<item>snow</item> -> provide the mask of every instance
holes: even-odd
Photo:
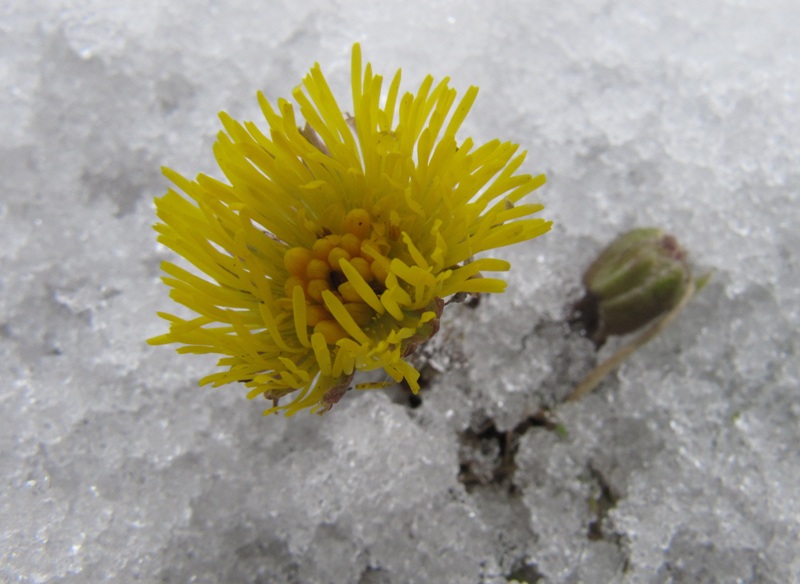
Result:
[[[800,582],[800,420],[798,338],[800,188],[800,9],[790,1],[571,2],[499,1],[277,2],[32,0],[5,3],[0,28],[0,121],[5,131],[0,151],[0,409],[0,478],[0,579],[26,583],[119,582],[507,582]],[[514,264],[506,294],[482,299],[478,307],[450,306],[429,358],[438,370],[415,408],[400,390],[349,393],[327,416],[261,417],[263,403],[246,401],[242,388],[199,389],[196,382],[213,367],[213,358],[177,356],[170,347],[149,347],[144,340],[166,330],[154,313],[174,309],[159,278],[159,263],[172,255],[155,243],[153,198],[166,190],[161,164],[188,175],[216,172],[211,151],[221,108],[238,118],[259,119],[255,93],[262,89],[270,100],[289,95],[311,64],[319,60],[338,96],[347,96],[350,47],[355,40],[379,72],[402,68],[408,90],[426,74],[451,77],[459,92],[476,83],[482,90],[461,137],[513,139],[529,150],[525,171],[546,174],[549,182],[535,194],[556,226],[548,235],[502,252]],[[614,235],[649,224],[668,230],[688,249],[697,276],[713,269],[713,278],[675,323],[580,403],[557,406],[582,375],[623,341],[613,341],[599,353],[563,323],[569,304],[580,298],[580,272]],[[550,421],[534,416],[543,407],[554,408]]]

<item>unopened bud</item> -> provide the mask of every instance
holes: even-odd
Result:
[[[691,272],[685,258],[686,254],[674,237],[657,228],[638,228],[618,237],[606,248],[584,273],[583,281],[586,291],[584,298],[575,305],[575,322],[580,322],[588,336],[600,347],[610,335],[623,335],[634,331],[674,308],[684,295],[691,279]]]

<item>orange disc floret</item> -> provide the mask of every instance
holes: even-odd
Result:
[[[370,265],[370,270],[374,277],[381,285],[385,285],[389,272],[388,263],[386,260],[376,259]]]
[[[326,261],[330,253],[336,246],[336,243],[329,237],[316,239],[311,249],[312,257]]]
[[[355,235],[351,233],[345,233],[341,238],[339,246],[349,253],[351,257],[355,257],[360,253],[361,243],[361,239]]]
[[[328,256],[328,263],[333,270],[341,271],[339,264],[340,260],[344,259],[347,260],[351,260],[351,255],[344,249],[340,247],[337,247],[332,250]]]
[[[360,294],[356,290],[352,283],[346,282],[337,287],[339,292],[345,302],[361,302],[362,300]]]
[[[368,261],[360,256],[358,257],[353,257],[350,261],[351,265],[355,268],[364,280],[368,282],[373,279],[373,275]]]
[[[365,209],[357,208],[348,212],[344,220],[344,227],[345,231],[354,235],[360,239],[365,239],[371,231],[371,222],[370,215]]]
[[[291,298],[294,290],[295,286],[299,286],[304,289],[305,287],[304,281],[300,278],[296,276],[290,276],[286,281],[284,288],[284,293],[287,298]]]
[[[330,290],[331,288],[330,282],[326,279],[315,279],[308,282],[307,291],[308,296],[320,303],[322,302],[322,292],[326,290]]]
[[[295,247],[286,251],[284,255],[284,264],[289,273],[295,276],[303,277],[305,274],[306,267],[312,258],[311,250],[301,247]]]
[[[321,333],[325,339],[326,343],[333,346],[338,341],[349,336],[340,324],[334,320],[324,320],[317,323],[314,327],[314,333]]]
[[[330,265],[325,260],[313,258],[309,261],[306,267],[305,274],[309,280],[320,279],[326,279],[329,277],[331,269]]]
[[[323,306],[319,304],[311,304],[306,306],[306,322],[309,327],[315,327],[320,322],[331,318],[329,311]]]

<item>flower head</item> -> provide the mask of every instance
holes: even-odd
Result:
[[[225,132],[220,133],[213,150],[228,183],[201,174],[193,182],[166,168],[164,173],[185,195],[171,189],[157,201],[159,241],[193,264],[195,273],[167,261],[162,266],[173,299],[198,314],[189,320],[161,313],[171,324],[169,333],[150,340],[152,344],[179,343],[183,353],[217,353],[222,370],[201,380],[201,384],[245,383],[249,397],[263,395],[274,403],[265,413],[283,410],[288,415],[309,407],[320,413],[328,410],[347,391],[355,371],[383,368],[394,381],[404,380],[417,392],[419,374],[404,358],[437,331],[445,299],[455,294],[503,292],[506,282],[480,274],[509,270],[509,262],[489,257],[473,258],[478,253],[534,238],[550,229],[550,222],[531,216],[543,208],[537,204],[515,204],[545,181],[543,176],[515,174],[525,158],[515,144],[494,140],[477,147],[470,138],[458,144],[455,135],[476,97],[477,88],[471,87],[459,102],[447,79],[435,85],[431,77],[425,78],[416,94],[400,92],[400,70],[395,74],[382,100],[383,78],[362,65],[360,47],[356,43],[352,53],[352,118],[341,110],[317,64],[292,93],[305,124],[300,128],[293,104],[281,99],[274,108],[261,93],[258,98],[269,128],[264,133],[253,122],[240,123],[220,113]]]

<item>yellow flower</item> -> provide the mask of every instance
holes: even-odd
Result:
[[[170,324],[169,333],[149,340],[153,344],[180,343],[179,353],[221,353],[218,365],[226,370],[202,378],[201,384],[245,383],[250,398],[263,395],[274,403],[264,414],[282,410],[289,415],[307,407],[322,414],[340,399],[349,386],[355,371],[383,368],[394,381],[404,380],[417,392],[419,374],[404,358],[437,331],[445,298],[455,294],[503,292],[506,282],[480,274],[509,270],[509,262],[493,258],[472,259],[476,253],[531,239],[549,230],[550,222],[530,216],[543,208],[538,204],[514,204],[545,182],[544,176],[515,174],[525,158],[515,144],[493,140],[476,148],[471,138],[457,144],[456,134],[478,93],[472,86],[458,103],[447,79],[436,85],[429,75],[416,93],[399,93],[400,71],[395,74],[382,100],[382,77],[363,67],[358,43],[352,48],[352,118],[340,109],[317,63],[292,94],[306,125],[300,130],[293,105],[282,98],[274,108],[261,93],[258,98],[269,128],[264,133],[253,122],[240,123],[221,112],[225,132],[220,132],[213,151],[229,184],[201,174],[193,182],[166,168],[163,172],[186,196],[171,189],[157,203],[159,240],[194,266],[194,273],[167,261],[162,266],[173,299],[199,315],[189,320],[160,313]]]

